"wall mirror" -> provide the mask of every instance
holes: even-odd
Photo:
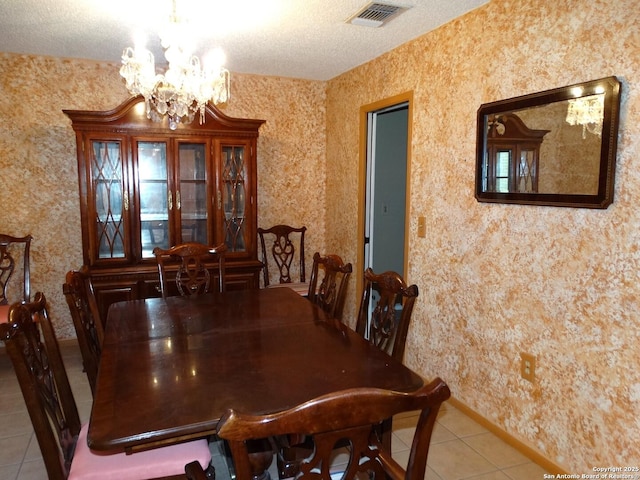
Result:
[[[482,105],[478,110],[477,122],[476,199],[481,202],[490,202],[594,208],[605,209],[612,203],[620,102],[620,83],[614,76]]]

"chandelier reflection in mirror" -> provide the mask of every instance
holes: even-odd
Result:
[[[224,66],[224,55],[220,49],[212,52],[203,63],[192,52],[188,26],[176,13],[176,0],[172,1],[172,13],[165,31],[160,33],[161,44],[164,49],[168,67],[164,73],[156,73],[155,61],[152,53],[144,47],[126,48],[123,53],[120,74],[125,80],[127,88],[132,95],[142,95],[145,100],[147,118],[160,122],[164,116],[168,116],[170,129],[175,130],[180,122],[187,124],[193,120],[196,113],[200,113],[200,123],[203,123],[206,103],[210,101],[214,104],[225,103],[229,97],[229,72]]]
[[[603,91],[599,93],[596,87],[597,94],[568,100],[568,105],[566,122],[571,125],[581,125],[583,128],[582,138],[586,138],[586,133],[589,132],[595,135],[601,136],[602,132],[602,128],[604,107],[604,89],[598,87]],[[582,95],[582,90],[574,92],[577,96]]]

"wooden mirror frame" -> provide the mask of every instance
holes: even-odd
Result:
[[[613,202],[614,179],[617,145],[620,99],[620,82],[614,76],[601,79],[480,105],[477,114],[477,142],[475,196],[478,202],[502,203],[606,209]],[[489,127],[489,118],[521,111],[558,102],[602,93],[604,88],[604,110],[601,140],[599,175],[597,194],[545,193],[511,193],[483,191],[483,167],[487,160],[487,134]],[[579,88],[582,94],[575,95]]]

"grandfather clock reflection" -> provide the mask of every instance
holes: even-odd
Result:
[[[512,113],[497,115],[490,115],[487,120],[487,134],[486,143],[487,149],[483,168],[482,183],[483,191],[488,192],[511,193],[538,193],[538,176],[540,147],[544,136],[550,130],[530,130],[519,117]]]

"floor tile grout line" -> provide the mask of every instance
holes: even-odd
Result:
[[[522,462],[514,463],[513,465],[505,466],[500,466],[495,464],[491,459],[487,457],[480,451],[475,448],[465,440],[482,435],[494,435],[490,432],[484,432],[480,433],[458,437],[462,442],[483,458],[488,462],[496,467],[501,472],[504,470],[531,463],[536,463],[526,457]]]

